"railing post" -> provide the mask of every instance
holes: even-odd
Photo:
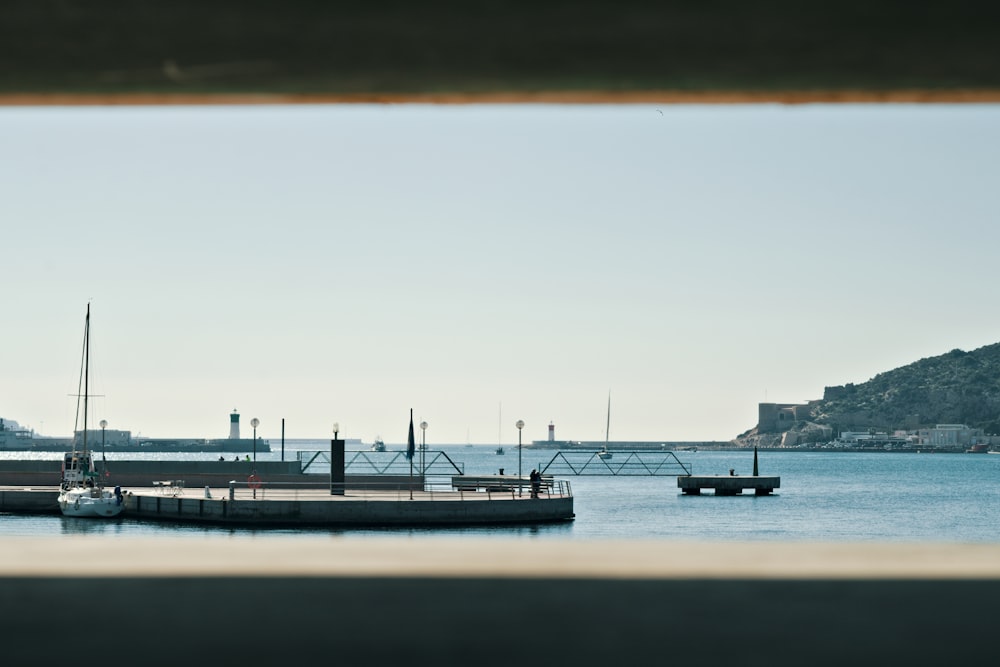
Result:
[[[236,481],[232,479],[229,483],[229,500],[234,500],[235,494],[235,489]]]

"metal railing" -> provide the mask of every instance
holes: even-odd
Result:
[[[479,498],[485,495],[488,499],[499,498],[504,499],[508,497],[515,498],[529,498],[533,496],[532,483],[526,479],[521,479],[495,484],[471,485],[453,484],[457,492]],[[569,480],[546,479],[538,486],[537,498],[553,498],[572,497],[572,490]]]
[[[603,452],[584,452],[558,451],[548,463],[544,464],[539,470],[543,473],[571,474],[575,475],[650,476],[691,475],[691,466],[680,461],[672,451],[611,451],[611,458],[602,458]]]
[[[407,475],[411,468],[411,462],[403,451],[345,451],[345,474]],[[424,450],[421,458],[419,451],[412,460],[412,470],[414,475],[448,475],[464,473],[464,464],[454,462],[444,451],[432,450]],[[317,474],[329,473],[330,461],[330,451],[318,450],[303,450],[296,452],[302,473]]]
[[[483,488],[479,489],[455,488],[450,481],[435,481],[413,486],[398,481],[381,483],[365,482],[362,488],[345,487],[343,493],[331,494],[329,486],[319,486],[315,483],[284,483],[272,485],[265,480],[253,483],[233,480],[229,484],[228,489],[205,489],[205,498],[236,500],[324,501],[334,499],[382,501],[393,500],[475,501],[506,500],[531,500],[527,481],[522,494],[516,483],[500,488]],[[554,479],[545,483],[540,490],[539,500],[572,497],[570,481]],[[198,490],[187,488],[184,495],[192,496]]]

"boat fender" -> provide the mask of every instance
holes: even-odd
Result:
[[[80,500],[78,496],[75,500],[74,507],[74,509],[79,510],[80,504]]]
[[[262,484],[261,480],[259,476],[255,474],[251,474],[248,478],[248,486],[252,489],[257,489],[261,488]]]

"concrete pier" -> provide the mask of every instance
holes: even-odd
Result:
[[[740,495],[744,489],[753,489],[756,495],[768,495],[776,488],[780,487],[780,476],[758,476],[718,475],[704,476],[687,475],[689,476],[678,476],[677,484],[684,494],[691,495],[700,495],[702,489],[710,488],[714,489],[715,495]]]
[[[152,486],[152,481],[168,479],[184,479],[189,487],[209,485],[224,486],[231,480],[246,480],[253,470],[273,485],[285,483],[300,484],[309,478],[316,478],[319,485],[330,481],[322,475],[303,475],[299,461],[259,461],[255,463],[241,459],[217,461],[153,460],[108,461],[111,474],[109,481],[124,488]],[[61,478],[60,460],[22,460],[0,460],[0,486],[41,487],[58,485]]]
[[[505,494],[449,490],[414,490],[389,484],[380,489],[348,489],[343,494],[331,495],[329,489],[273,487],[251,489],[244,483],[206,489],[164,484],[153,487],[130,489],[125,494],[123,517],[150,520],[244,526],[345,526],[366,527],[389,526],[449,526],[503,524],[532,524],[573,520],[575,515],[572,495],[568,483],[562,482],[536,500],[510,492]],[[0,511],[32,513],[58,513],[56,487],[36,489],[0,488]]]

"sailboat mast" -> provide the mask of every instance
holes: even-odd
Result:
[[[83,420],[83,453],[86,455],[88,451],[87,439],[88,423],[88,405],[89,383],[89,335],[90,313],[90,307],[88,302],[85,324],[84,349],[85,362],[84,367],[84,386],[83,399],[84,403]]]

